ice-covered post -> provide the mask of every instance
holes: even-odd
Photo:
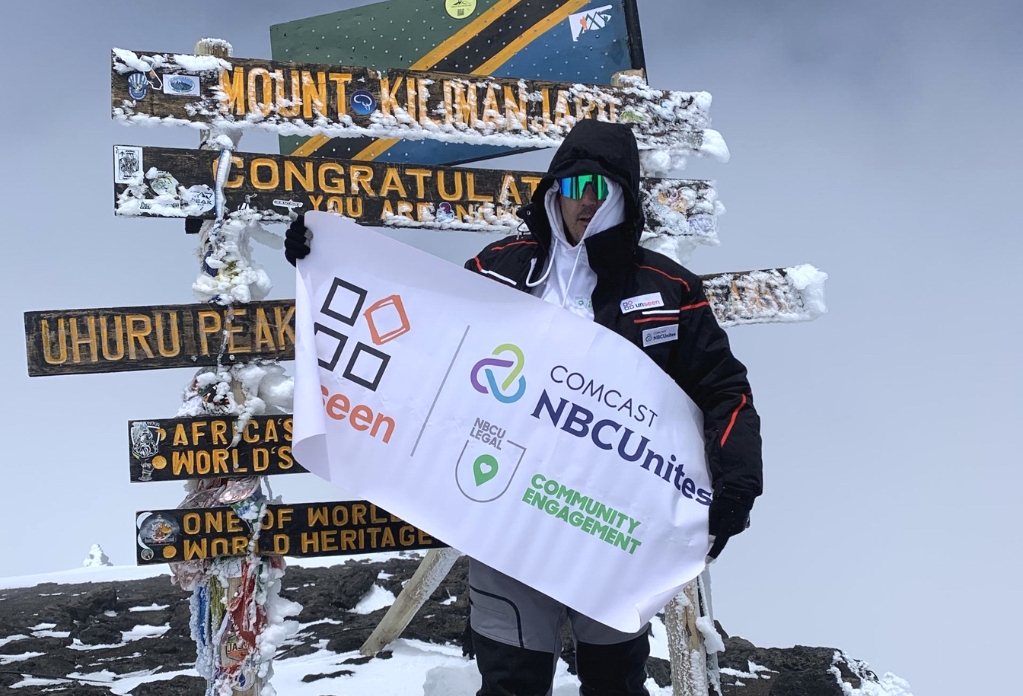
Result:
[[[714,626],[710,609],[709,574],[706,570],[701,576],[688,584],[683,591],[669,602],[664,611],[664,622],[669,651],[672,688],[672,696],[708,696],[712,687],[717,694],[721,694],[717,663],[717,653],[723,650],[723,646]]]
[[[284,619],[302,608],[278,597],[285,564],[280,557],[260,557],[256,552],[261,524],[270,486],[264,477],[202,479],[186,483],[187,496],[179,507],[209,507],[230,506],[239,517],[251,525],[254,533],[245,557],[178,563],[171,568],[177,583],[192,591],[191,626],[197,649],[196,670],[208,681],[207,693],[233,693],[245,696],[269,696],[275,692],[267,685],[272,672],[271,661],[286,632]],[[223,192],[233,154],[241,132],[218,124],[202,131],[200,149],[220,150],[215,193],[216,219],[200,224],[200,272],[192,288],[196,297],[228,308],[229,321],[235,305],[264,298],[272,286],[264,270],[252,262],[249,240],[254,233],[269,239],[253,214],[243,211],[227,212]],[[186,388],[178,416],[229,415],[239,420],[234,446],[250,417],[266,412],[268,401],[284,413],[291,410],[291,383],[276,360],[223,365],[223,351],[216,367],[200,370]],[[231,44],[219,39],[201,39],[196,45],[195,54],[225,61],[231,56]],[[224,326],[224,347],[231,343],[230,326]]]

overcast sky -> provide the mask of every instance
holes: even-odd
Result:
[[[829,314],[811,323],[732,329],[733,349],[748,366],[765,433],[765,489],[748,532],[731,543],[714,570],[715,609],[726,630],[765,645],[835,646],[909,680],[918,696],[1000,692],[1005,678],[987,666],[1015,664],[1023,613],[1019,591],[1021,512],[1016,497],[1023,486],[1020,449],[1021,226],[1017,209],[1023,156],[1023,6],[1016,0],[813,3],[790,0],[640,0],[650,82],[654,87],[712,92],[714,124],[731,146],[732,163],[693,162],[689,174],[714,179],[729,213],[720,220],[721,247],[698,250],[689,267],[701,273],[812,263],[828,273]],[[197,135],[190,129],[125,129],[109,119],[109,48],[188,52],[200,35],[228,38],[239,57],[270,57],[269,25],[359,3],[246,1],[153,3],[34,1],[8,4],[0,27],[4,105],[2,110],[3,202],[6,208],[0,363],[9,392],[3,423],[5,455],[0,472],[0,577],[77,567],[92,543],[101,543],[116,564],[133,563],[133,511],[177,505],[182,495],[179,484],[128,484],[126,420],[173,416],[191,370],[28,379],[21,314],[28,310],[187,303],[197,266],[180,221],[113,219],[110,145],[116,143],[195,147]],[[454,261],[470,255],[487,240],[471,233],[419,233],[401,238]],[[276,283],[273,297],[293,297],[293,272],[279,253],[259,246],[256,253]],[[287,501],[331,499],[332,491],[309,476],[274,482]],[[276,138],[249,134],[241,142],[244,150],[277,152]],[[548,155],[532,154],[511,162],[517,168],[545,168]]]

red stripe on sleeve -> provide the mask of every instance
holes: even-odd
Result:
[[[745,394],[743,394],[740,403],[734,411],[731,416],[730,422],[721,438],[720,445],[722,447],[724,446],[736,421],[739,411],[747,404],[747,398]]]
[[[523,244],[531,245],[535,245],[538,243],[533,240],[521,240],[513,242],[501,246],[492,248],[491,251],[497,251],[513,246]]]
[[[669,279],[683,284],[687,292],[691,290],[689,284],[682,278],[672,276],[661,270],[650,266],[642,265],[637,265],[638,268],[656,272]]]
[[[643,319],[638,318],[634,320],[634,324],[640,324],[644,323],[661,321],[670,322],[674,322],[678,321],[677,315],[668,315],[664,316],[658,317],[641,318]]]

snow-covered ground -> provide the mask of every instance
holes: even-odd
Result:
[[[335,652],[327,648],[329,641],[307,631],[317,624],[342,624],[338,619],[324,617],[298,625],[298,634],[305,633],[305,640],[286,641],[275,664],[271,684],[280,696],[472,696],[481,685],[476,663],[462,656],[460,647],[402,638],[390,645],[382,658],[366,659],[355,651]],[[112,694],[128,694],[142,683],[169,681],[179,676],[197,678],[197,671],[189,666],[195,654],[177,655],[175,663],[135,670],[125,662],[136,657],[170,631],[170,625],[150,618],[159,612],[166,612],[172,605],[157,601],[147,604],[142,602],[126,600],[118,609],[128,621],[120,632],[120,642],[107,645],[84,644],[76,638],[60,649],[74,651],[75,670],[40,675],[27,673],[7,687],[7,694],[36,693],[81,684],[107,687]],[[0,579],[0,591],[35,587],[45,583],[55,583],[37,594],[44,597],[75,596],[82,591],[62,590],[61,585],[137,580],[165,576],[171,585],[167,567],[91,566],[64,572]],[[6,671],[30,670],[28,662],[45,654],[18,646],[20,642],[43,638],[68,639],[70,632],[54,630],[58,624],[37,621],[7,635],[0,631],[0,665]],[[890,674],[876,682],[865,678],[858,690],[842,682],[838,665],[862,678],[867,666],[836,651],[832,670],[844,696],[912,696],[907,683]],[[351,610],[349,615],[374,613],[395,601],[394,593],[374,583]],[[736,684],[776,678],[777,672],[751,662],[742,669],[722,669]],[[578,682],[561,660],[555,676],[553,696],[573,696],[578,693]],[[667,660],[668,650],[663,623],[656,617],[652,623],[651,656]],[[320,568],[338,565],[338,558],[288,559],[292,567]],[[651,696],[671,696],[671,687],[659,687],[651,677],[646,684]],[[383,553],[367,558],[377,563],[397,558],[399,554]],[[4,602],[17,597],[0,592],[0,617],[6,608]],[[290,647],[306,646],[308,652],[289,657]],[[389,580],[392,576],[381,570],[379,580]],[[118,616],[116,611],[105,611],[108,617]],[[438,605],[451,605],[453,596]]]
[[[455,696],[474,694],[481,682],[475,663],[463,657],[459,647],[402,639],[390,645],[391,658],[365,661],[357,652],[336,654],[322,646],[313,654],[275,660],[272,684],[281,696]],[[92,566],[68,571],[0,579],[0,590],[33,587],[44,583],[73,584],[137,580],[170,575],[165,566]],[[112,694],[128,694],[142,683],[165,681],[178,676],[198,676],[194,669],[167,671],[148,670],[124,674],[102,669],[97,671],[68,673],[63,680],[26,676],[10,687],[12,695],[27,686],[54,686],[73,683],[108,685]],[[40,654],[18,651],[17,642],[30,636],[18,634],[0,637],[0,665],[17,670],[16,663]],[[353,611],[357,613],[367,613],[389,605],[396,597],[375,584]],[[562,660],[556,675],[554,696],[575,696],[579,683]],[[164,634],[168,627],[140,624],[134,630],[122,633],[124,642],[139,641]],[[316,559],[289,559],[290,566],[327,567],[338,563],[338,559],[320,558]],[[667,658],[667,645],[658,635],[662,627],[656,626],[652,648],[655,656]],[[155,604],[128,608],[142,619],[147,611],[155,611],[165,607]],[[670,688],[660,689],[651,678],[647,684],[652,696],[670,696]],[[39,624],[31,635],[53,634],[53,624]],[[113,646],[84,646],[76,641],[67,647],[73,650],[109,648]],[[368,560],[384,560],[398,555],[384,553],[367,555]],[[303,678],[324,675],[315,681],[303,682]]]
[[[32,587],[47,583],[70,584],[107,582],[143,579],[165,575],[169,578],[170,574],[167,566],[84,566],[79,569],[50,573],[9,577],[7,578],[0,577],[0,590]]]

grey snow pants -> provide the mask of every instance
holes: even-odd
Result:
[[[581,696],[649,696],[643,684],[646,680],[646,661],[649,655],[648,625],[633,634],[619,632],[584,615],[474,559],[470,559],[469,576],[472,638],[478,667],[482,676],[482,686],[476,696],[547,696],[551,693],[554,673],[561,650],[560,630],[566,618],[570,623],[576,645],[576,657]]]

